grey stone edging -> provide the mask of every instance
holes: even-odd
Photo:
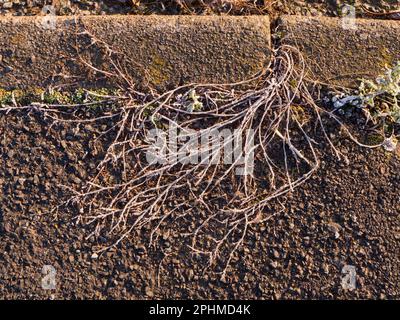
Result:
[[[174,86],[189,82],[223,83],[244,80],[261,70],[270,60],[270,33],[269,18],[265,16],[249,16],[243,17],[223,16],[119,16],[85,16],[78,19],[69,17],[0,17],[0,87],[10,88],[41,87],[63,85],[74,83],[85,86],[110,86],[117,85],[118,79],[100,79],[100,74],[82,67],[73,45],[77,42],[77,47],[82,57],[93,63],[96,68],[111,72],[107,51],[101,41],[105,42],[118,53],[116,60],[134,84],[140,87],[146,84],[162,89],[169,86]],[[101,42],[91,43],[88,35],[82,34],[75,36],[77,32],[87,30]]]
[[[163,89],[190,82],[214,83],[237,82],[250,77],[267,65],[271,57],[270,22],[268,16],[113,16],[56,17],[0,17],[0,87],[9,89],[16,88],[75,85],[89,87],[118,85],[120,78],[105,79],[100,73],[82,66],[76,54],[76,48],[85,60],[93,62],[95,68],[110,72],[116,71],[111,68],[108,53],[101,41],[106,43],[117,52],[116,60],[132,83],[139,88],[149,85],[159,89]],[[376,77],[386,65],[390,65],[400,59],[400,21],[371,20],[359,19],[349,22],[339,18],[292,16],[282,16],[279,23],[283,43],[298,47],[306,59],[309,79],[340,86],[356,86],[358,79]],[[92,43],[87,34],[75,34],[87,30],[100,41]]]

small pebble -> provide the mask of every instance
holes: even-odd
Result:
[[[94,253],[91,255],[91,259],[97,259],[98,258],[98,254],[97,253]]]

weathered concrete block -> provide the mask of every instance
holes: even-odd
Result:
[[[356,19],[353,30],[350,25],[339,18],[290,16],[284,16],[280,23],[283,29],[283,42],[298,47],[305,57],[309,70],[309,76],[315,80],[340,86],[356,86],[359,78],[375,77],[380,74],[386,65],[391,65],[400,59],[400,21]]]
[[[246,17],[220,16],[86,16],[81,18],[67,17],[57,17],[53,20],[42,17],[1,17],[0,22],[0,87],[10,88],[39,87],[72,84],[89,87],[98,86],[114,86],[119,82],[115,79],[101,79],[98,72],[83,67],[79,62],[78,50],[80,56],[93,62],[96,68],[108,71],[114,71],[100,40],[106,42],[114,51],[118,52],[118,60],[125,73],[130,77],[136,86],[143,87],[147,84],[159,88],[163,88],[190,82],[217,83],[234,82],[246,79],[259,71],[267,64],[270,58],[270,29],[268,16],[250,16]],[[100,41],[92,42],[83,31],[87,31]]]

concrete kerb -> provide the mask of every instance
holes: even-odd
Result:
[[[309,71],[308,77],[314,80],[331,85],[346,87],[356,87],[360,78],[374,78],[381,74],[386,66],[390,66],[400,60],[400,21],[361,19],[354,19],[352,25],[346,20],[338,18],[291,16],[283,16],[280,20],[280,30],[283,43],[297,47],[304,57]]]
[[[148,84],[161,90],[189,82],[216,83],[237,82],[250,77],[265,67],[271,59],[271,45],[270,22],[268,16],[248,16],[244,17],[224,16],[86,16],[77,18],[69,17],[0,17],[0,87],[8,89],[19,88],[76,85],[85,87],[114,86],[119,82],[114,78],[105,78],[93,69],[84,68],[78,61],[77,52],[100,70],[109,71],[110,65],[107,50],[82,31],[87,30],[96,38],[105,42],[116,52],[126,74],[138,88]],[[338,18],[291,16],[282,16],[278,24],[283,37],[283,43],[297,46],[304,56],[309,70],[309,78],[325,83],[340,86],[356,86],[358,78],[373,78],[380,74],[384,68],[400,59],[400,22],[393,21],[356,19],[351,27]]]
[[[102,41],[108,44],[111,49],[118,53],[118,62],[126,75],[139,87],[147,84],[162,89],[192,82],[211,83],[237,82],[249,78],[264,68],[268,63],[271,55],[270,48],[271,43],[269,18],[265,16],[248,16],[244,17],[224,16],[112,16],[86,16],[77,18],[65,17],[51,17],[55,20],[47,20],[43,17],[22,17],[0,18],[0,88],[24,88],[34,86],[42,87],[67,85],[74,83],[84,87],[115,86],[117,79],[104,79],[99,72],[85,68],[79,62],[77,52],[91,62],[98,69],[110,71],[110,62]],[[90,36],[83,31],[89,31]]]

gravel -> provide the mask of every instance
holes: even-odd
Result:
[[[165,230],[153,249],[148,247],[149,230],[145,229],[136,232],[117,247],[100,254],[94,253],[97,246],[107,240],[88,237],[91,230],[75,223],[76,209],[72,205],[53,211],[68,195],[65,185],[77,188],[84,179],[92,175],[107,142],[98,132],[107,128],[96,124],[81,125],[78,131],[68,123],[51,128],[51,121],[35,114],[11,113],[0,115],[0,144],[2,167],[0,176],[0,296],[7,299],[17,298],[58,299],[78,298],[95,299],[181,299],[188,298],[211,299],[331,299],[400,298],[400,242],[400,202],[398,191],[400,180],[400,153],[388,153],[381,149],[372,150],[359,147],[338,134],[338,127],[327,128],[335,145],[351,161],[349,166],[329,152],[329,146],[319,141],[326,154],[322,159],[320,171],[304,185],[282,199],[286,209],[273,219],[251,228],[243,246],[234,256],[227,276],[222,278],[212,270],[204,270],[205,260],[193,254],[183,233],[189,229],[187,224],[167,222],[169,231]],[[58,286],[54,291],[42,290],[40,286],[43,265],[51,265],[55,267]],[[342,271],[346,265],[355,267],[357,289],[350,291],[341,287]]]
[[[0,14],[5,15],[35,15],[40,14],[44,6],[49,5],[53,5],[58,15],[87,14],[148,14],[152,13],[161,14],[182,14],[195,13],[208,14],[217,12],[221,12],[234,14],[261,13],[260,8],[267,8],[263,11],[273,15],[286,14],[319,15],[338,16],[342,4],[348,4],[349,0],[306,0],[258,1],[258,9],[251,5],[255,2],[252,0],[246,2],[251,6],[236,5],[231,3],[243,3],[242,1],[228,0],[204,0],[205,6],[198,0],[166,0],[162,1],[144,0],[112,0],[90,1],[64,0],[0,0]],[[398,0],[384,0],[380,1],[372,0],[356,1],[356,5],[364,4],[370,11],[394,10],[399,9],[400,5]]]
[[[0,14],[7,15],[34,15],[43,14],[45,6],[53,6],[57,15],[89,14],[109,14],[118,13],[122,14],[127,13],[132,9],[131,1],[127,0],[105,1],[85,1],[63,0],[57,0],[53,1],[45,0],[15,0],[11,1],[5,0],[0,0]]]

